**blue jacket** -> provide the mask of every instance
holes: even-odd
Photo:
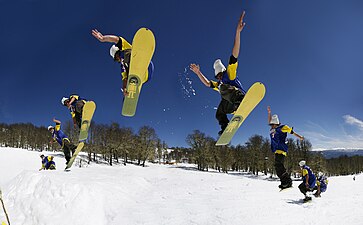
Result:
[[[320,176],[322,177],[318,177],[317,181],[317,185],[320,185],[320,190],[321,192],[325,192],[327,189],[328,179],[324,176]]]
[[[302,168],[302,170],[303,182],[306,183],[306,178],[308,174],[308,183],[310,188],[314,188],[316,184],[316,177],[312,171],[309,166],[304,165]]]
[[[47,169],[45,170],[51,169],[55,169],[55,162],[53,161],[53,157],[51,156],[45,156],[42,161],[42,169]]]
[[[52,138],[58,142],[60,146],[64,147],[63,146],[63,140],[66,139],[68,140],[67,134],[66,136],[63,132],[60,128],[61,128],[59,123],[56,123],[56,125],[52,135]]]
[[[270,131],[271,145],[271,149],[273,153],[286,155],[288,151],[288,146],[286,142],[287,134],[288,133],[293,134],[293,129],[286,125],[281,125],[274,129],[271,129]]]

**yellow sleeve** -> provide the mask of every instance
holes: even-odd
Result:
[[[127,79],[128,75],[127,77],[127,72],[125,71],[121,73],[122,77],[122,81],[123,80]]]
[[[120,36],[120,37],[122,41],[122,47],[121,51],[124,51],[126,49],[131,49],[132,47],[132,45],[128,42],[124,38]]]
[[[56,124],[55,129],[57,131],[59,131],[61,126],[60,124]]]
[[[230,80],[235,80],[236,78],[237,72],[238,62],[232,64],[229,64],[227,67],[227,73],[229,77]]]
[[[308,173],[307,169],[303,169],[302,174],[304,176],[306,176]]]
[[[73,112],[71,112],[72,119],[73,118],[75,117],[75,113]]]
[[[291,133],[292,135],[293,131],[292,133],[292,128],[288,127],[290,126],[284,125],[281,129],[282,132],[287,133]]]
[[[319,187],[320,185],[320,181],[317,180],[316,183]]]
[[[70,99],[75,98],[77,101],[79,98],[79,96],[77,95],[72,95],[71,94]]]

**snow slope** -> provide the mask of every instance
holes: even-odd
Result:
[[[73,168],[71,172],[63,172],[65,160],[59,153],[45,153],[54,155],[58,170],[54,171],[38,171],[40,164],[39,153],[24,150],[8,148],[0,148],[0,185],[12,225],[63,225],[67,224],[82,225],[158,224],[305,224],[363,224],[363,216],[362,212],[363,204],[363,175],[357,176],[354,182],[352,176],[336,177],[331,177],[327,192],[322,194],[322,198],[313,198],[313,202],[301,204],[302,195],[297,188],[300,182],[294,182],[294,188],[284,192],[279,192],[277,186],[278,182],[269,180],[265,177],[235,173],[225,174],[214,172],[198,172],[190,165],[169,166],[148,164],[145,168],[132,165],[123,166],[91,165],[85,168]],[[0,210],[0,221],[5,221],[4,213]]]

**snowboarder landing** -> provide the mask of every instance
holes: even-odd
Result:
[[[303,160],[299,162],[299,165],[302,171],[303,182],[299,185],[299,190],[300,188],[301,193],[303,193],[305,197],[303,200],[304,202],[312,200],[311,199],[311,197],[307,196],[307,192],[312,192],[316,184],[316,177],[310,167],[306,165],[306,161]]]
[[[53,160],[54,157],[52,156],[46,156],[43,154],[41,154],[40,157],[42,160],[42,166],[39,170],[39,171],[44,170],[55,170],[56,168],[55,162]]]
[[[77,147],[77,146],[72,143],[69,139],[64,133],[61,129],[61,121],[58,120],[54,118],[53,121],[54,122],[56,123],[55,127],[51,126],[48,127],[48,129],[52,135],[52,139],[51,142],[53,142],[53,140],[57,141],[62,148],[63,151],[65,156],[66,162],[67,165],[68,163],[71,158],[71,153],[72,151],[72,155]]]
[[[274,165],[277,175],[280,179],[281,183],[278,187],[282,189],[288,188],[292,186],[292,180],[284,165],[284,161],[288,151],[288,146],[286,143],[287,133],[292,134],[304,141],[304,137],[294,132],[293,129],[286,125],[282,125],[279,120],[278,115],[271,115],[271,109],[269,105],[267,109],[268,111],[268,123],[270,127],[271,149],[275,156],[275,160]]]
[[[221,127],[221,131],[217,134],[221,135],[227,126],[229,122],[227,115],[233,113],[237,109],[245,95],[245,91],[242,86],[242,85],[237,76],[238,59],[240,48],[240,34],[246,24],[243,21],[245,14],[244,10],[239,19],[236,31],[235,37],[234,44],[227,68],[225,67],[220,59],[215,60],[213,67],[215,71],[215,77],[218,81],[208,80],[200,70],[200,66],[194,63],[190,65],[190,69],[196,74],[204,85],[218,91],[221,95],[222,98],[216,113],[216,117]]]
[[[79,128],[81,127],[82,119],[83,108],[87,100],[77,95],[72,95],[69,97],[63,97],[61,100],[61,104],[69,109],[72,116],[73,123],[75,128]]]
[[[102,33],[95,29],[92,30],[92,35],[101,42],[115,43],[111,46],[110,50],[110,54],[114,61],[115,61],[121,64],[121,73],[122,77],[123,85],[122,89],[124,96],[128,95],[126,89],[129,72],[130,61],[131,57],[132,45],[123,38],[124,37],[113,35],[103,35]],[[151,80],[154,69],[154,66],[152,61],[151,60],[147,71],[146,72],[146,82],[150,80]]]

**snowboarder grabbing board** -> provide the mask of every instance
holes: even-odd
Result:
[[[135,114],[138,100],[142,85],[151,79],[154,70],[154,66],[151,60],[155,49],[155,39],[151,30],[147,28],[140,28],[136,33],[133,39],[132,45],[123,38],[113,35],[104,35],[96,29],[92,30],[92,35],[101,42],[115,43],[110,47],[110,54],[113,60],[121,64],[121,71],[123,84],[122,85],[122,90],[125,97],[122,110],[122,115],[127,116],[132,116]]]

